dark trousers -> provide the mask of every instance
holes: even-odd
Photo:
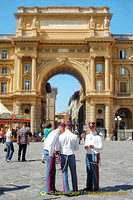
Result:
[[[21,156],[21,152],[23,149],[22,160],[23,161],[27,160],[25,158],[27,146],[27,144],[19,144],[18,156],[18,160],[20,160]]]
[[[69,194],[69,190],[68,175],[68,165],[69,167],[71,172],[72,182],[73,190],[74,192],[78,191],[77,176],[76,169],[76,165],[75,156],[74,154],[70,155],[66,156],[68,155],[61,154],[61,167],[62,171],[63,183],[63,192],[67,192],[65,193]]]
[[[55,182],[56,168],[56,164],[55,166],[56,159],[54,154],[54,157],[50,157],[49,155],[49,151],[45,149],[44,151],[44,155],[46,162],[47,169],[46,174],[46,187],[47,193],[51,193],[49,192],[51,191],[55,192]]]
[[[95,191],[99,190],[99,163],[100,155],[99,153],[97,154],[86,154],[86,162],[87,174],[87,178],[86,185],[87,189],[91,191]]]
[[[0,138],[0,144],[2,142],[4,145],[4,138]]]

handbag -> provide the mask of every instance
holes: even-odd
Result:
[[[7,148],[5,144],[4,147],[4,151],[7,152]]]
[[[4,151],[7,152],[7,148],[5,146]]]

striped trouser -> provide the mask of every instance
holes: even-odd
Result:
[[[87,173],[87,177],[86,186],[88,190],[93,191],[99,190],[99,163],[100,155],[99,153],[97,154],[86,154],[86,163]]]
[[[56,170],[55,161],[56,163],[55,154],[53,158],[49,156],[49,152],[48,150],[44,150],[44,155],[46,162],[47,167],[46,180],[46,187],[47,193],[54,192],[55,192],[55,178]]]
[[[69,193],[69,189],[68,176],[68,166],[69,166],[71,173],[72,181],[73,191],[78,191],[77,177],[76,170],[76,165],[75,156],[74,154],[70,155],[66,156],[68,155],[61,154],[60,158],[61,164],[62,173],[63,181],[63,192],[68,193]]]

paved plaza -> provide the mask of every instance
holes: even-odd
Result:
[[[17,155],[18,147],[16,143],[14,143],[15,150],[12,162],[9,163],[5,162],[5,153],[2,144],[0,144],[0,200],[37,200],[60,199],[64,200],[70,198],[70,199],[89,200],[133,200],[133,141],[123,141],[119,142],[115,141],[111,142],[104,142],[104,149],[101,154],[100,180],[100,194],[89,194],[70,197],[67,197],[63,195],[56,196],[54,195],[47,195],[44,197],[40,196],[40,190],[46,188],[46,164],[41,163],[42,143],[37,143],[32,142],[28,147],[27,152],[27,162],[17,162]],[[85,155],[85,151],[83,147],[84,143],[83,140],[80,146],[80,150],[76,153],[76,158],[78,181],[79,190],[85,188],[86,176]],[[61,191],[63,190],[62,177],[60,168],[60,164],[57,164],[56,185],[56,189]],[[70,187],[71,189],[71,179],[69,176]]]

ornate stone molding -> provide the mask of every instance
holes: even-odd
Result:
[[[63,57],[63,58],[56,59],[58,60],[58,63],[59,61],[61,65],[65,65],[68,61],[68,58],[67,57]]]

